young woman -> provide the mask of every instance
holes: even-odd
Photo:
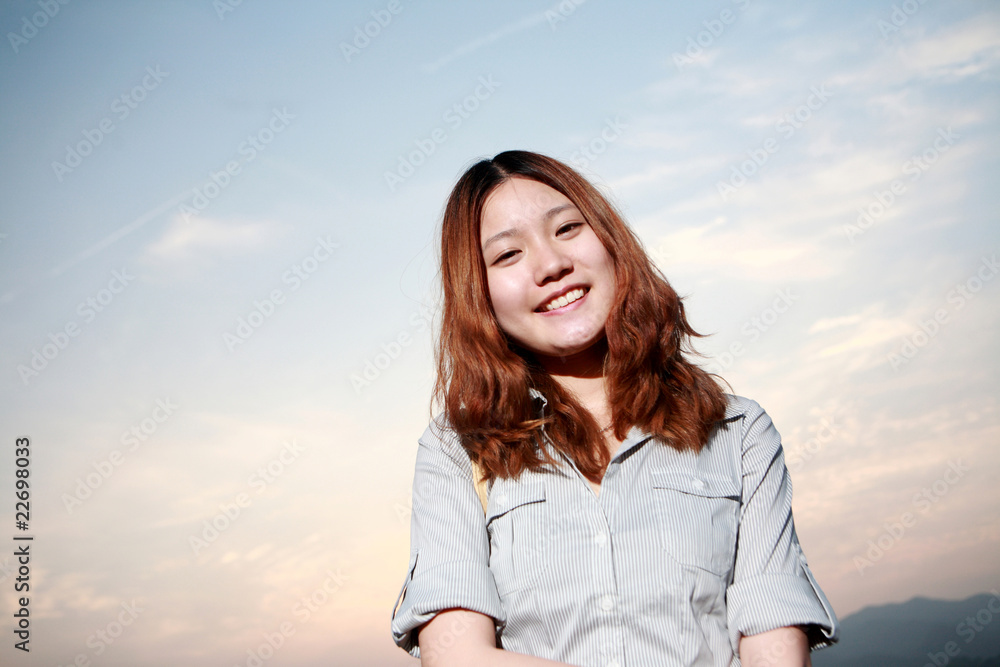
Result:
[[[525,151],[509,151],[475,164],[460,179],[447,202],[442,231],[443,317],[439,343],[437,397],[445,408],[420,438],[414,482],[409,569],[391,623],[396,643],[429,666],[552,665],[615,667],[809,665],[809,650],[836,642],[837,619],[810,571],[796,537],[791,514],[791,489],[778,434],[765,412],[753,401],[724,394],[711,376],[686,359],[694,332],[685,317],[683,304],[609,202],[578,173],[557,160]]]

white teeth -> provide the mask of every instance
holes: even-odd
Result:
[[[583,297],[586,291],[582,288],[578,288],[567,293],[551,301],[543,307],[546,312],[563,307]]]

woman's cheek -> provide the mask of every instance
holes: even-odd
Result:
[[[515,318],[527,308],[527,304],[525,292],[514,279],[503,276],[490,280],[489,286],[492,304],[499,320],[508,321]]]

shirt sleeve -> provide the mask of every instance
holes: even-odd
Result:
[[[805,626],[811,650],[831,645],[838,640],[838,623],[833,610],[810,570],[795,533],[791,507],[792,491],[790,478],[785,464],[779,435],[770,418],[756,402],[743,399],[747,403],[742,428],[742,502],[733,582],[727,590],[727,620],[732,643],[735,651],[741,635],[751,635],[786,626]]]
[[[473,484],[471,463],[456,434],[436,421],[425,432],[419,442],[413,486],[410,559],[407,574],[392,617],[392,632],[395,643],[415,657],[420,657],[417,635],[419,628],[444,609],[461,608],[491,616],[499,627],[506,622],[493,576],[489,568],[489,544],[483,508]]]

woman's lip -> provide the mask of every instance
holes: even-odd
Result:
[[[548,310],[541,309],[536,311],[538,313],[544,315],[551,315],[564,313],[574,309],[585,301],[589,295],[590,289],[586,287],[574,287],[553,298],[557,298],[576,289],[583,289],[584,293],[581,297],[572,302],[561,307]],[[549,303],[552,299],[549,300],[544,303]]]
[[[540,313],[551,312],[545,310],[545,306],[555,300],[569,293],[579,289],[584,290],[584,297],[591,289],[590,285],[578,284],[568,286],[549,296],[536,307],[535,311]]]

